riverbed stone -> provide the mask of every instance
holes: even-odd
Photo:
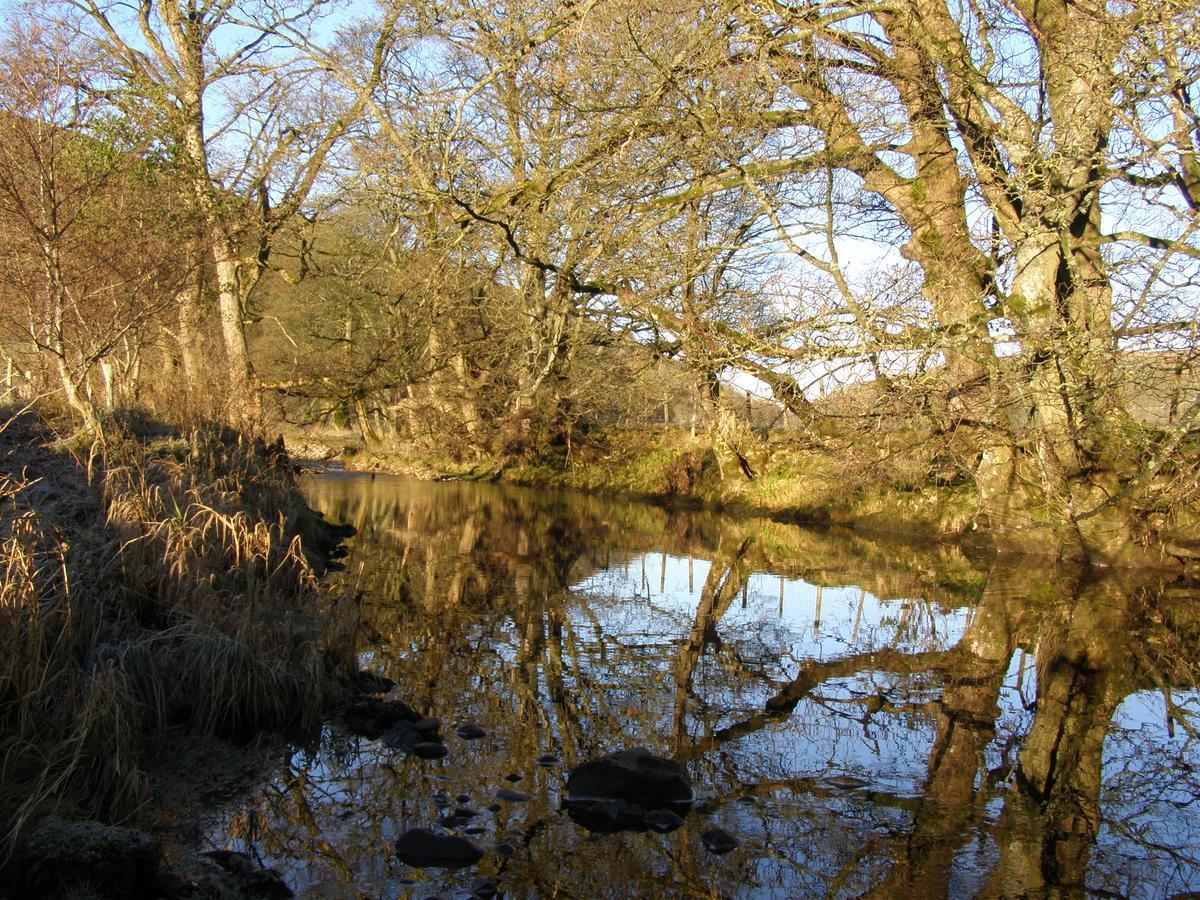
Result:
[[[682,827],[684,819],[672,810],[659,808],[647,811],[644,815],[644,821],[650,830],[660,833],[668,833]]]
[[[492,898],[499,895],[499,891],[498,887],[494,881],[485,877],[479,877],[472,882],[470,896],[473,898]]]
[[[366,699],[350,704],[343,713],[343,720],[347,730],[352,733],[374,739],[378,738],[402,721],[411,723],[421,718],[412,708],[402,701],[396,700],[389,701],[374,699]]]
[[[361,694],[381,694],[386,693],[395,687],[395,681],[380,674],[368,671],[358,671],[351,676],[351,685]]]
[[[280,873],[273,869],[263,867],[244,853],[226,850],[206,851],[202,855],[212,860],[232,877],[238,891],[242,896],[260,898],[267,900],[288,900],[295,895],[287,885]]]
[[[405,751],[411,751],[419,744],[427,740],[424,736],[416,730],[413,723],[406,720],[400,720],[380,736],[380,740],[388,747]]]
[[[467,839],[456,835],[442,835],[423,828],[415,828],[406,832],[396,840],[395,849],[398,859],[409,865],[425,868],[463,868],[477,863],[483,856],[483,850]]]
[[[717,855],[721,855],[730,852],[740,846],[740,841],[724,829],[713,826],[701,834],[701,841],[706,850]]]
[[[607,799],[620,800],[648,806],[663,806],[671,804],[690,804],[695,796],[684,767],[674,761],[655,756],[641,747],[620,751],[583,763],[572,771],[566,784],[569,800]]]
[[[39,826],[21,843],[7,867],[9,896],[16,897],[89,896],[103,898],[151,898],[155,896],[162,857],[158,843],[149,835],[133,829],[106,825],[93,821],[69,822],[51,819]]]
[[[533,796],[525,792],[513,790],[513,789],[504,788],[497,791],[495,796],[500,800],[512,803],[529,801]]]
[[[596,834],[609,834],[626,831],[645,832],[649,827],[646,821],[647,808],[624,800],[610,799],[591,799],[587,800],[568,800],[566,806],[571,819],[586,829]]]

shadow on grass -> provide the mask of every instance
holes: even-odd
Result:
[[[146,767],[167,734],[181,730],[238,739],[266,730],[300,732],[314,727],[353,665],[346,599],[323,589],[317,579],[348,532],[327,524],[300,498],[283,447],[248,441],[220,428],[185,432],[131,416],[116,422],[104,441],[58,437],[47,422],[30,412],[0,410],[0,647],[0,823],[0,861],[34,822],[52,813],[122,821],[147,801]]]

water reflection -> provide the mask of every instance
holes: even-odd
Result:
[[[309,895],[383,897],[467,892],[481,874],[512,895],[627,896],[707,895],[818,896],[1166,896],[1200,889],[1200,842],[1189,806],[1200,793],[1197,592],[1140,576],[1083,577],[1020,564],[979,568],[951,550],[890,546],[845,535],[572,495],[330,474],[312,482],[311,497],[327,516],[359,527],[345,576],[363,593],[358,641],[363,665],[397,680],[402,698],[453,727],[471,721],[489,732],[471,743],[447,735],[451,755],[434,763],[413,759],[331,727],[211,833],[220,845],[254,850]],[[635,745],[686,763],[699,800],[678,831],[591,835],[561,810],[565,772],[584,759]],[[476,812],[456,828],[489,852],[473,871],[412,870],[395,859],[391,842],[408,827],[431,827],[453,806]],[[705,851],[698,836],[714,824],[740,837],[741,848],[719,858]],[[496,801],[497,790],[514,787],[533,796],[529,801]],[[562,764],[538,765],[547,752]]]

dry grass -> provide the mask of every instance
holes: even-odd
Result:
[[[308,515],[290,479],[262,449],[202,432],[155,449],[131,440],[115,439],[71,453],[51,448],[39,424],[27,418],[0,426],[0,646],[0,824],[0,859],[28,824],[53,811],[118,820],[133,814],[148,796],[144,767],[166,729],[176,727],[226,736],[246,735],[256,730],[306,727],[320,719],[326,691],[333,600],[321,591],[298,535]]]

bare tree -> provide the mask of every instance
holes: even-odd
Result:
[[[214,269],[233,420],[253,426],[258,416],[258,390],[247,343],[246,325],[251,294],[268,264],[272,240],[278,229],[300,210],[316,186],[326,160],[360,114],[392,32],[385,26],[372,50],[364,87],[351,97],[333,88],[322,70],[309,66],[279,35],[281,28],[317,29],[322,3],[153,3],[143,0],[134,6],[100,0],[66,0],[59,8],[78,13],[114,65],[117,85],[151,109],[161,139],[176,149],[197,211],[204,224]],[[194,303],[194,294],[183,293],[179,302]]]
[[[187,254],[177,257],[174,250],[187,242],[186,222],[172,210],[172,191],[167,174],[146,156],[150,143],[119,111],[89,90],[89,76],[96,64],[98,49],[68,31],[20,18],[13,26],[0,63],[0,227],[4,234],[0,262],[4,275],[3,327],[8,337],[50,361],[67,402],[93,433],[101,429],[100,405],[113,406],[121,392],[128,389],[174,288],[188,273]],[[103,402],[95,398],[91,380],[99,366],[104,382]]]

